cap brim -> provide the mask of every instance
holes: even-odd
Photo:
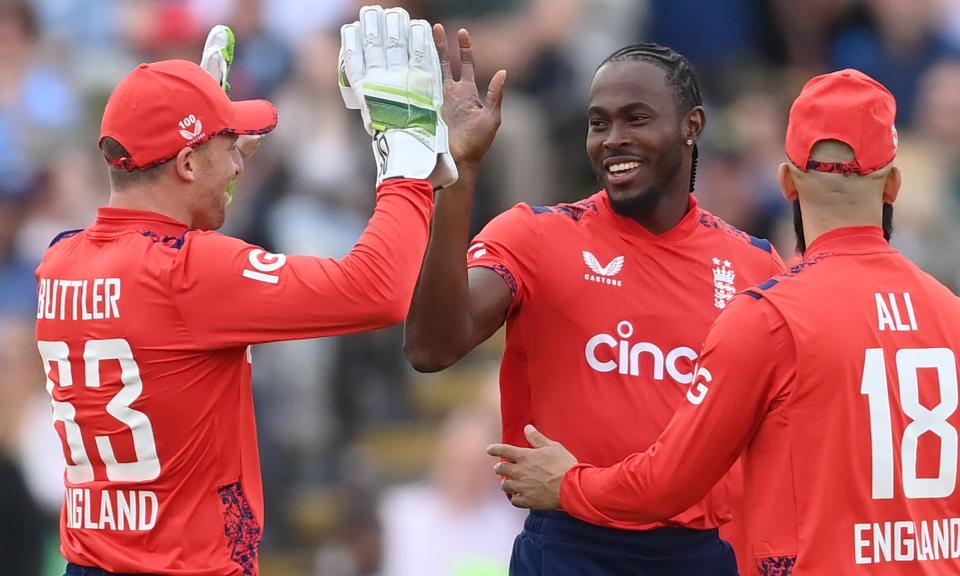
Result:
[[[278,113],[273,104],[266,100],[247,100],[232,102],[235,112],[233,119],[229,122],[224,132],[240,135],[259,135],[271,132],[276,126],[278,122]]]

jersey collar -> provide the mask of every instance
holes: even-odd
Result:
[[[616,228],[627,235],[650,241],[665,242],[680,240],[687,237],[695,231],[699,222],[699,215],[698,200],[693,194],[689,194],[688,207],[687,211],[678,223],[671,229],[661,234],[655,234],[632,218],[619,215],[611,208],[608,191],[602,190],[600,194],[602,208],[605,213],[613,222]]]
[[[841,253],[873,253],[893,250],[883,236],[883,229],[878,226],[851,226],[831,230],[817,237],[807,248],[804,259],[809,260],[816,254],[826,252]]]
[[[179,236],[189,229],[186,224],[174,218],[157,212],[141,210],[109,207],[99,207],[97,220],[90,231],[94,232],[113,233],[135,230],[148,230],[163,236]]]

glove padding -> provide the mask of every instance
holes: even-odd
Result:
[[[446,187],[457,181],[458,173],[449,150],[447,127],[442,118],[443,93],[440,64],[429,23],[422,20],[411,21],[407,12],[400,8],[383,9],[379,6],[366,6],[360,9],[359,21],[341,27],[341,47],[338,66],[341,94],[347,108],[360,110],[365,129],[373,138],[373,149],[378,169],[377,186],[387,179],[397,177],[428,179],[434,187]]]
[[[228,79],[228,75],[235,56],[235,35],[229,27],[224,25],[214,25],[208,34],[201,57],[200,66],[213,76],[229,96],[231,89]],[[256,151],[263,139],[263,135],[239,135],[237,142],[237,146],[243,158],[249,158]]]

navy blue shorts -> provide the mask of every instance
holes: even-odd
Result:
[[[556,511],[531,511],[525,522],[524,529],[515,539],[509,572],[510,576],[708,576],[738,576],[738,570],[734,552],[730,544],[720,538],[717,530],[698,530],[676,527],[667,527],[649,531],[629,531],[597,526],[579,520],[565,513]]]
[[[77,565],[69,562],[66,567],[65,576],[150,576],[148,575],[130,575],[111,573],[99,568],[87,567]]]

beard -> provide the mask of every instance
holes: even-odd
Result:
[[[796,250],[800,255],[804,255],[807,247],[803,229],[802,212],[799,200],[793,201],[793,221],[796,238]],[[893,204],[884,202],[882,210],[882,221],[881,225],[884,239],[889,242],[892,237],[893,231]]]
[[[662,160],[662,170],[656,176],[656,181],[645,186],[635,191],[627,197],[617,197],[608,190],[608,194],[612,210],[618,215],[638,220],[644,220],[656,208],[667,193],[669,183],[676,179],[682,167],[682,146],[679,142],[668,152]],[[602,166],[595,168],[595,174],[599,182],[604,185],[599,170],[603,170]]]
[[[665,193],[664,189],[658,185],[653,184],[627,198],[616,198],[608,192],[611,208],[618,215],[635,219],[642,219],[649,215],[658,204],[663,197]]]

